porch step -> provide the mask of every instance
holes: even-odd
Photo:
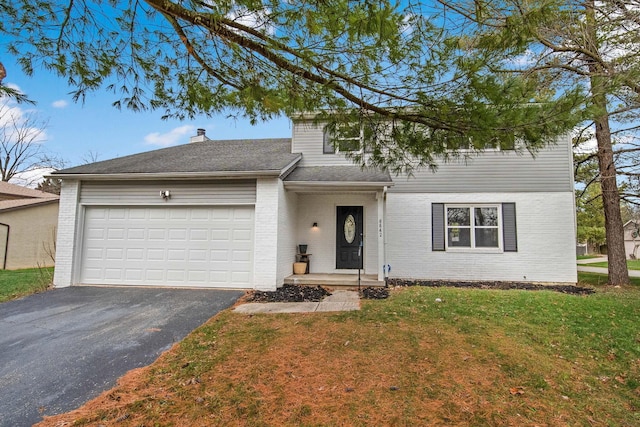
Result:
[[[284,284],[314,286],[323,286],[331,288],[348,289],[358,289],[358,279],[357,275],[339,274],[308,274],[294,275],[296,274],[288,276],[284,280]],[[376,275],[361,275],[360,286],[361,288],[372,287],[384,287],[384,281],[378,281]]]

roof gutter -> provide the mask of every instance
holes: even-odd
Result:
[[[96,173],[81,174],[65,173],[45,175],[45,178],[92,181],[104,181],[125,180],[129,181],[152,180],[160,179],[167,180],[188,180],[213,178],[217,179],[262,178],[279,177],[283,171],[279,169],[277,170],[247,171],[230,171],[208,172],[188,172],[144,173],[110,173],[106,174]]]
[[[333,181],[284,181],[285,188],[296,191],[324,191],[328,190],[347,191],[370,191],[383,188],[386,188],[395,184],[392,182],[355,182]]]

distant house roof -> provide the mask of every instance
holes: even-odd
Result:
[[[55,194],[45,192],[0,181],[0,212],[5,212],[11,210],[20,209],[43,204],[56,203],[59,201],[59,196]]]
[[[57,195],[56,197],[46,198],[30,198],[24,199],[4,200],[0,201],[0,213],[9,211],[14,210],[32,207],[54,203],[59,203],[59,198]]]
[[[40,199],[45,198],[60,198],[57,195],[13,184],[7,183],[9,182],[0,181],[0,201],[5,200],[12,200],[26,198],[36,198]]]
[[[280,176],[301,159],[301,154],[291,152],[291,138],[279,139],[229,140],[210,140],[186,144],[142,153],[65,169],[51,173],[55,177],[94,176],[98,179],[102,176],[106,178],[125,178],[129,176],[148,176],[146,175],[173,177],[206,176],[256,176],[261,175]]]

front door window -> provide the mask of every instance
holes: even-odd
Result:
[[[354,218],[353,215],[349,214],[346,218],[344,224],[344,233],[345,239],[350,245],[354,241],[356,233],[356,223]]]

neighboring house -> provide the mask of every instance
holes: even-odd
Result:
[[[66,169],[51,175],[63,179],[54,285],[60,287],[78,284],[158,285],[276,289],[291,274],[298,244],[308,244],[310,273],[358,273],[358,253],[362,236],[364,273],[384,279],[386,265],[391,267],[389,277],[452,280],[554,282],[575,283],[577,279],[575,260],[575,214],[570,137],[537,153],[536,158],[510,150],[490,150],[465,162],[442,164],[437,172],[419,171],[412,176],[391,177],[388,173],[356,167],[329,143],[324,127],[302,118],[294,120],[292,139],[209,141],[202,130],[187,144]]]
[[[638,259],[640,256],[640,223],[630,220],[625,223],[623,227],[624,231],[625,251],[628,259]]]
[[[9,269],[32,268],[42,266],[50,266],[54,265],[56,231],[58,215],[59,196],[52,194],[0,181],[0,269]]]

